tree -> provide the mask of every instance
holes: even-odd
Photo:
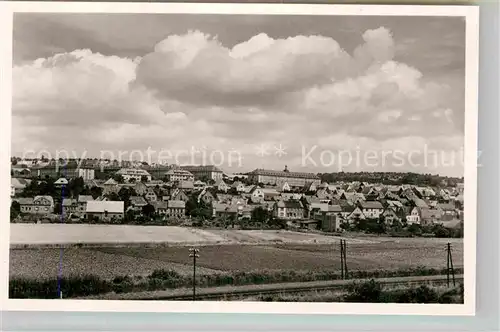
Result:
[[[90,193],[93,198],[94,199],[95,199],[101,196],[103,191],[103,188],[95,186],[94,185],[91,189],[90,187]]]
[[[155,209],[154,206],[148,203],[148,204],[142,207],[142,214],[147,217],[149,218],[153,218],[155,213]]]
[[[259,206],[258,207],[252,210],[251,217],[252,222],[257,223],[266,223],[269,219],[269,214],[267,210]]]
[[[415,223],[413,223],[408,226],[408,230],[411,234],[416,235],[420,235],[422,234],[422,230],[420,225]]]
[[[346,302],[369,303],[375,303],[379,302],[382,294],[382,288],[380,284],[376,282],[372,278],[372,280],[357,285],[351,286],[351,290],[349,294],[347,294],[344,298]]]
[[[123,187],[119,190],[118,194],[119,200],[124,202],[124,206],[126,210],[130,205],[130,198],[131,196],[135,196],[137,195],[134,189],[132,188]]]
[[[10,211],[10,215],[11,219],[14,219],[18,217],[20,213],[20,205],[18,201],[13,201],[11,205]]]
[[[78,177],[69,181],[67,188],[67,193],[69,193],[69,196],[76,197],[83,193],[85,190],[85,183],[82,177]]]
[[[142,175],[141,178],[141,182],[145,182],[144,183],[148,182],[148,176],[144,175]]]
[[[120,184],[125,182],[124,177],[120,174],[115,174],[114,173],[113,178],[117,183],[121,183]]]
[[[432,230],[432,234],[433,232],[435,236],[439,238],[447,238],[451,237],[451,231],[447,228],[442,225],[435,225]]]

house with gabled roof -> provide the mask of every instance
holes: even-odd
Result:
[[[78,212],[83,215],[84,214],[86,210],[86,206],[88,201],[92,201],[94,200],[92,196],[90,195],[79,195],[78,198],[77,202],[78,206]]]
[[[11,196],[14,196],[23,192],[27,185],[28,186],[31,182],[32,181],[28,179],[11,177]]]
[[[226,192],[231,188],[221,179],[217,180],[216,179],[214,187],[218,189],[217,190],[222,192]]]
[[[62,201],[62,212],[63,216],[68,216],[73,213],[77,213],[79,212],[79,208],[77,199],[68,198],[64,198]],[[56,213],[58,212],[60,211],[56,211]]]
[[[263,189],[259,189],[264,193],[264,200],[269,201],[276,200],[277,197],[280,196],[280,192],[274,188],[261,188]]]
[[[255,186],[249,191],[251,201],[254,203],[262,203],[265,199],[265,195],[263,190],[259,186]]]
[[[62,178],[57,179],[54,183],[55,186],[57,187],[64,186],[68,185],[69,181],[65,178],[62,177]]]
[[[49,214],[53,213],[54,209],[54,199],[50,196],[36,196],[33,198],[22,198],[16,199],[20,205],[20,213],[37,214]]]
[[[384,210],[384,212],[380,215],[383,217],[386,224],[391,224],[397,221],[401,221],[401,219],[394,208],[389,207]]]
[[[346,219],[350,222],[348,223],[352,223],[358,220],[365,220],[366,218],[366,216],[364,215],[362,210],[360,206],[355,206],[352,212],[348,215]]]
[[[189,198],[186,193],[182,190],[176,188],[171,191],[171,194],[169,200],[183,201],[186,202],[190,199]]]
[[[378,219],[382,213],[384,209],[383,205],[378,201],[360,201],[358,204],[363,214],[366,218],[374,219]]]
[[[148,204],[148,203],[144,197],[138,196],[130,196],[129,201],[130,199],[130,205],[128,209],[130,210],[137,211],[142,211],[142,208]]]
[[[273,210],[273,215],[277,218],[286,220],[290,220],[303,219],[304,217],[304,207],[300,201],[279,201],[275,203]]]
[[[235,181],[231,186],[231,188],[235,190],[235,191],[239,193],[244,192],[245,192],[245,186],[242,182],[238,181]]]
[[[88,201],[86,209],[86,218],[89,220],[95,220],[99,221],[104,220],[111,220],[115,219],[119,220],[123,219],[124,215],[124,201]]]
[[[198,196],[198,202],[203,202],[206,204],[210,204],[216,200],[215,195],[212,194],[210,190],[204,189]]]
[[[156,194],[152,188],[148,188],[144,196],[147,201],[150,202],[154,202],[158,201],[158,198]]]
[[[107,194],[116,193],[119,191],[120,187],[118,183],[113,178],[109,178],[107,181],[106,180],[102,186],[103,188],[103,194]]]

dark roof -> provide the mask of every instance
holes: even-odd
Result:
[[[77,200],[75,199],[65,198],[64,200],[63,198],[62,206],[70,206],[77,205]]]
[[[148,204],[146,200],[143,197],[139,196],[132,196],[131,195],[130,200],[131,205],[146,205]]]
[[[302,209],[303,207],[301,202],[299,201],[290,200],[288,201],[279,201],[277,204],[277,206],[282,208],[297,209]]]
[[[251,172],[247,174],[252,175],[274,176],[289,178],[300,178],[318,180],[320,179],[319,176],[313,173],[295,172],[290,172],[261,169],[256,169]]]
[[[378,201],[361,201],[360,204],[361,208],[366,209],[383,209],[383,208],[382,204]]]
[[[329,205],[328,208],[328,212],[342,212],[342,207],[339,205]]]
[[[186,170],[192,172],[218,172],[222,173],[223,171],[219,168],[213,165],[186,165],[180,167],[181,169]]]

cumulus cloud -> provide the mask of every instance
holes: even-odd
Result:
[[[228,48],[218,38],[199,31],[191,31],[183,35],[171,35],[156,44],[151,52],[136,58],[124,58],[99,54],[87,49],[60,54],[13,67],[13,151],[35,146],[51,148],[66,146],[97,151],[101,148],[185,148],[191,146],[211,146],[217,149],[239,149],[247,155],[248,167],[262,166],[252,153],[252,146],[262,142],[282,143],[290,148],[290,153],[276,164],[297,160],[302,146],[321,145],[325,148],[342,149],[416,149],[427,144],[459,149],[463,144],[461,125],[463,114],[456,92],[449,84],[429,79],[417,69],[394,59],[396,47],[391,31],[383,27],[362,33],[362,43],[349,55],[335,39],[317,35],[275,39],[263,33]]]

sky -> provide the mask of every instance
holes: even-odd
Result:
[[[286,164],[291,171],[329,172],[338,171],[410,171],[455,176],[463,176],[462,155],[464,136],[465,20],[459,17],[295,16],[239,15],[97,14],[50,14],[16,13],[14,19],[12,154],[18,156],[38,155],[142,160],[186,164],[215,164],[230,171],[247,171],[257,168],[281,170]]]

